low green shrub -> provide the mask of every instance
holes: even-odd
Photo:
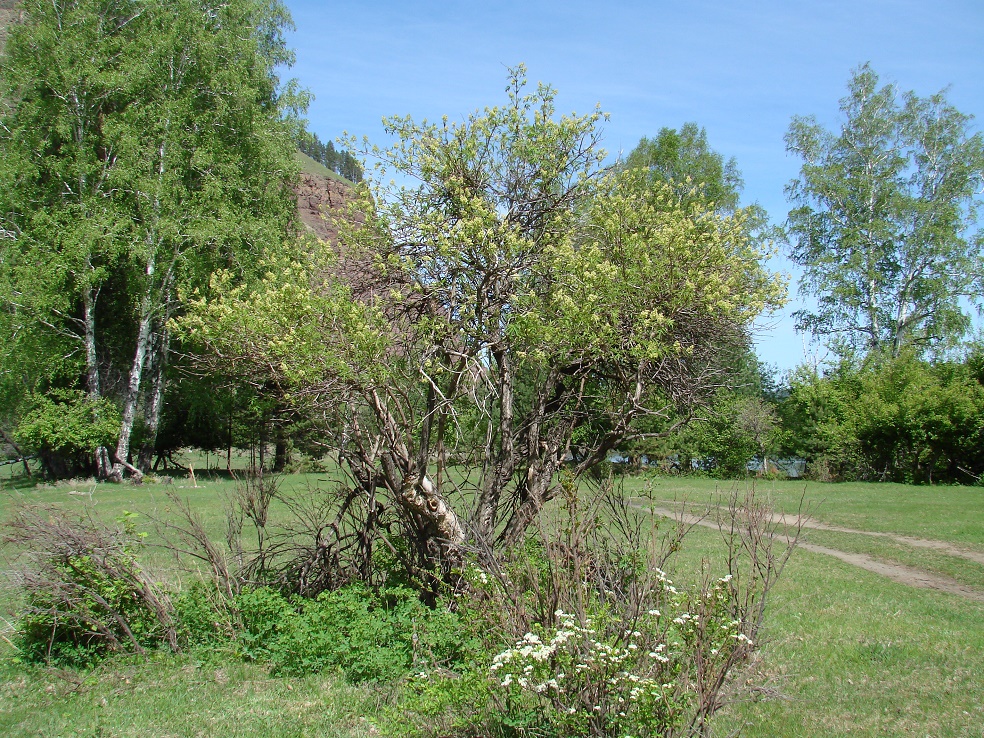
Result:
[[[175,646],[174,634],[167,597],[148,578],[135,558],[143,537],[135,529],[132,515],[126,513],[111,527],[87,517],[75,518],[63,510],[44,506],[25,506],[5,525],[3,541],[21,548],[18,558],[22,564],[17,571],[25,595],[19,630],[21,652],[26,660],[69,665],[86,665],[109,651],[143,651],[163,643]]]
[[[245,660],[268,662],[278,650],[281,636],[290,626],[290,621],[298,617],[298,607],[285,596],[275,589],[268,587],[258,587],[245,590],[236,597],[233,604],[239,619],[240,626],[235,635],[237,653]]]
[[[171,596],[173,610],[171,614],[179,647],[199,650],[220,648],[232,642],[238,630],[239,618],[233,604],[211,584],[203,581],[196,581],[187,589]]]
[[[301,675],[337,668],[352,682],[381,682],[402,678],[413,670],[460,662],[467,644],[462,642],[458,617],[443,607],[431,608],[421,602],[417,592],[403,587],[372,589],[360,584],[353,584],[335,591],[322,593],[316,599],[288,598],[273,589],[261,588],[245,591],[235,599],[243,629],[237,634],[237,647],[243,658],[269,662],[276,674]]]

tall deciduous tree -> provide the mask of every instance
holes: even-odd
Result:
[[[623,167],[643,171],[651,186],[670,189],[674,196],[673,206],[687,210],[695,205],[702,211],[708,210],[727,216],[740,215],[746,229],[741,237],[763,248],[772,240],[770,232],[766,230],[767,216],[763,208],[756,204],[742,206],[741,197],[744,184],[735,158],[727,159],[709,145],[706,129],[693,122],[687,122],[679,130],[663,127],[654,138],[643,138],[624,160]],[[694,452],[703,457],[720,457],[719,451],[710,447],[707,441],[722,427],[735,428],[735,407],[756,404],[730,397],[733,391],[743,396],[754,385],[755,394],[761,394],[759,369],[749,340],[743,349],[725,345],[719,347],[722,387],[711,403],[701,409],[695,420],[711,422],[707,431],[693,426],[681,430],[669,443],[662,439],[635,441],[624,450],[632,459],[644,454],[651,457],[667,455],[674,445],[679,457]],[[721,473],[744,473],[746,464],[758,448],[751,444],[751,450],[743,459],[744,449],[732,444],[731,453],[736,462],[721,466]],[[756,366],[754,372],[745,371],[749,360]],[[715,445],[726,446],[728,441],[714,440]],[[698,437],[703,443],[693,443]]]
[[[624,167],[648,170],[654,181],[669,185],[683,204],[699,201],[723,212],[733,212],[739,208],[741,194],[744,184],[734,158],[727,159],[709,146],[706,130],[694,122],[687,122],[679,130],[663,127],[653,139],[644,137],[625,159]]]
[[[292,61],[282,34],[290,18],[279,1],[241,0],[222,1],[55,0],[25,3],[22,21],[11,30],[1,70],[6,103],[0,135],[3,180],[0,201],[3,235],[4,306],[16,329],[28,332],[42,328],[57,338],[68,377],[76,368],[92,401],[107,395],[120,405],[122,424],[112,459],[107,451],[100,453],[99,473],[119,479],[129,462],[131,437],[140,413],[151,441],[159,420],[170,338],[167,325],[178,306],[178,289],[204,283],[213,268],[245,267],[292,236],[293,127],[285,114],[293,97],[279,88],[275,67]]]
[[[962,297],[977,301],[982,287],[981,237],[972,235],[984,172],[984,137],[970,132],[971,117],[958,111],[948,102],[944,91],[923,99],[912,92],[900,94],[894,85],[879,86],[878,75],[866,64],[853,73],[848,94],[839,104],[843,118],[839,134],[828,131],[812,117],[795,117],[786,136],[787,150],[803,158],[800,177],[789,184],[785,192],[794,206],[788,221],[791,259],[804,268],[800,289],[817,299],[817,309],[797,312],[799,326],[831,342],[843,355],[885,352],[896,357],[906,345],[921,350],[960,338],[970,323],[961,303]]]
[[[598,141],[599,114],[556,117],[551,87],[527,93],[521,68],[510,79],[508,104],[474,113],[461,124],[394,118],[386,122],[398,143],[375,152],[385,164],[418,183],[416,187],[378,191],[360,204],[367,221],[345,232],[345,260],[357,259],[365,268],[347,271],[342,264],[273,270],[265,288],[198,303],[183,324],[201,343],[205,360],[235,363],[258,384],[273,384],[298,403],[310,402],[334,420],[333,444],[368,500],[384,493],[412,522],[417,550],[431,558],[452,553],[470,535],[488,546],[517,544],[543,505],[637,431],[636,419],[673,413],[715,382],[712,353],[728,337],[737,337],[759,311],[779,298],[783,286],[761,266],[757,249],[748,241],[742,216],[724,216],[697,204],[684,210],[668,187],[654,187],[643,170],[604,172]],[[447,459],[468,457],[476,462],[463,473],[449,473]],[[462,448],[468,438],[477,448]]]

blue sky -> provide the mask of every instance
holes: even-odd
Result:
[[[494,2],[431,1],[326,3],[309,0],[286,0],[298,29],[290,38],[298,61],[290,73],[316,96],[308,112],[310,128],[326,141],[346,132],[385,144],[381,117],[396,114],[438,119],[443,115],[460,119],[474,109],[503,102],[507,67],[525,62],[531,82],[545,81],[557,89],[559,110],[587,112],[599,103],[612,116],[605,126],[605,145],[613,155],[631,150],[641,138],[692,120],[706,128],[711,147],[736,160],[745,180],[744,202],[759,202],[777,224],[783,222],[788,209],[782,187],[798,173],[799,161],[785,153],[783,138],[792,116],[812,114],[831,129],[839,124],[838,106],[853,68],[868,61],[883,80],[925,96],[950,85],[949,100],[960,110],[978,117],[974,128],[984,127],[984,3],[979,0],[835,0],[787,1],[687,0],[653,2],[513,0]],[[794,332],[789,314],[797,305],[794,274],[789,309],[762,322],[755,336],[760,358],[784,370],[824,354]],[[781,272],[791,268],[781,257],[770,265]]]

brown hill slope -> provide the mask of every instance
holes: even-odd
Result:
[[[297,196],[298,210],[301,222],[318,238],[336,244],[338,233],[329,213],[342,211],[354,198],[353,185],[303,154],[297,153],[302,168],[297,188]]]
[[[14,20],[18,12],[15,8],[19,0],[0,0],[0,50],[2,50],[7,33],[7,28]]]

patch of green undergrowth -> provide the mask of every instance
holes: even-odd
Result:
[[[429,607],[421,602],[417,593],[405,587],[372,589],[360,584],[353,584],[335,591],[325,592],[314,599],[289,598],[270,588],[260,588],[243,592],[235,600],[243,628],[236,634],[236,648],[244,658],[269,663],[274,674],[299,675],[338,670],[353,682],[379,682],[399,679],[414,670],[454,666],[462,660],[469,645],[458,617],[444,606]]]

